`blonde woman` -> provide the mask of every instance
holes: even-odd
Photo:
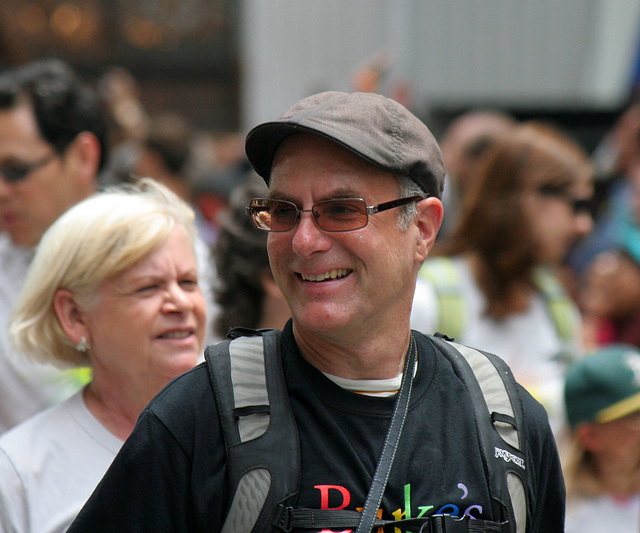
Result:
[[[7,532],[32,532],[45,533],[66,530],[127,438],[143,408],[168,381],[195,366],[202,351],[206,318],[205,302],[198,284],[198,270],[194,253],[194,212],[166,188],[146,178],[136,185],[117,188],[93,196],[70,209],[45,234],[35,256],[11,323],[11,335],[19,349],[33,358],[61,366],[89,366],[93,377],[87,386],[64,403],[36,415],[0,438],[0,530]]]

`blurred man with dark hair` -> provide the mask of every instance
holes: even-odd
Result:
[[[107,127],[97,97],[69,66],[59,60],[50,59],[37,61],[3,73],[0,77],[0,372],[0,434],[37,411],[64,398],[80,386],[74,374],[27,362],[12,350],[7,339],[6,328],[15,301],[21,289],[34,248],[47,228],[67,209],[96,191],[98,174],[105,164]]]

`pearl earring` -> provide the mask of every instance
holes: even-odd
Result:
[[[82,336],[80,342],[76,345],[76,349],[81,352],[86,352],[89,348],[89,344],[85,336]]]

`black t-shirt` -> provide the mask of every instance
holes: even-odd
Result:
[[[207,368],[203,364],[172,382],[145,408],[134,430],[104,478],[69,531],[172,531],[220,531],[230,501],[226,480],[226,455]],[[383,519],[415,518],[438,513],[492,519],[489,497],[469,395],[447,361],[424,335],[414,333],[418,341],[418,363],[409,410],[382,503]],[[283,334],[283,352],[286,381],[299,434],[302,465],[298,507],[362,509],[390,422],[395,399],[365,396],[343,390],[302,359],[288,325]],[[564,531],[564,487],[554,440],[543,408],[521,388],[525,412],[525,424],[528,437],[528,532],[552,533]]]

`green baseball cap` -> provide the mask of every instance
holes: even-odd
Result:
[[[566,413],[569,424],[573,430],[581,422],[592,422],[605,423],[624,417],[640,409],[640,349],[634,346],[619,344],[614,344],[604,348],[573,363],[568,370],[565,380],[565,397]]]

